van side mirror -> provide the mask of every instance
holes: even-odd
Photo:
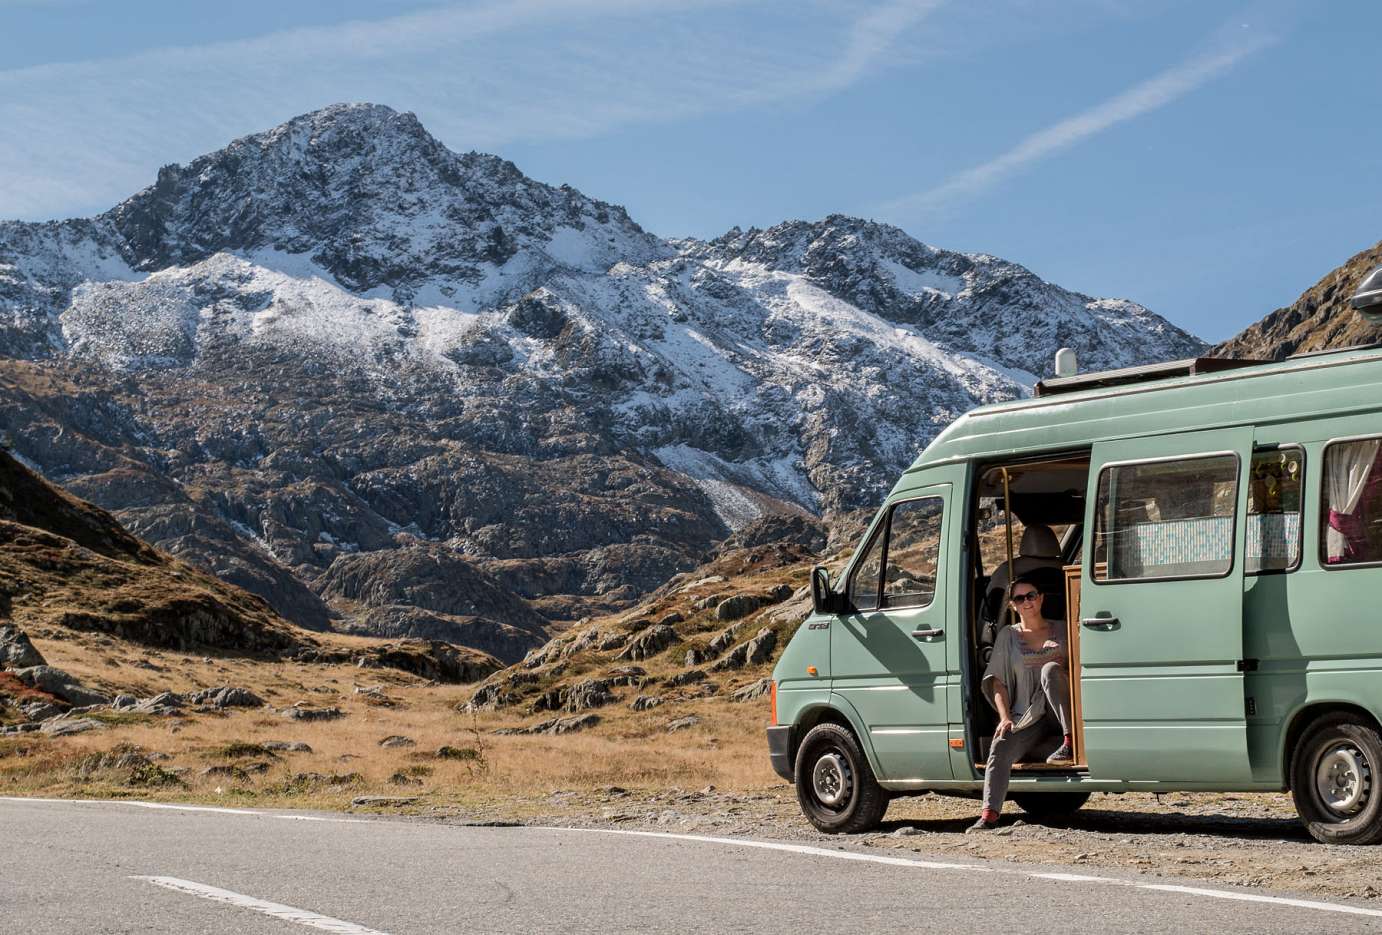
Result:
[[[1382,267],[1379,267],[1366,276],[1350,299],[1350,305],[1363,316],[1369,320],[1375,322],[1382,318]]]
[[[845,604],[844,595],[833,592],[831,588],[830,576],[826,567],[819,565],[813,568],[811,574],[811,588],[814,612],[818,614],[835,614],[843,611]]]

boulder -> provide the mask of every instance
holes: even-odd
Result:
[[[20,669],[45,666],[46,661],[33,645],[26,634],[16,626],[8,624],[0,626],[0,669]]]
[[[233,707],[260,707],[265,703],[262,698],[246,688],[238,687],[218,687],[206,689],[184,696],[186,703],[206,705],[218,708]]]
[[[417,796],[397,796],[368,795],[355,797],[350,804],[354,807],[396,807],[409,805],[418,801]]]
[[[132,708],[139,702],[135,695],[121,693],[116,695],[110,706],[116,710],[123,710]]]
[[[726,599],[724,593],[715,593],[700,598],[693,602],[693,608],[698,611],[702,611],[711,610],[717,607],[720,603]]]
[[[750,683],[738,689],[731,693],[731,699],[736,702],[748,702],[766,696],[771,690],[771,679],[766,677]]]
[[[750,640],[736,647],[720,661],[711,666],[711,671],[723,671],[741,668],[747,665],[755,665],[768,661],[777,642],[776,632],[768,628],[763,628]]]
[[[670,733],[688,729],[695,726],[700,723],[700,717],[696,715],[688,715],[669,722],[666,726],[666,731]]]
[[[626,643],[628,639],[627,634],[615,633],[604,638],[597,646],[598,651],[608,652],[623,647]]]
[[[669,687],[677,687],[704,681],[707,677],[706,673],[702,670],[698,669],[692,669],[687,671],[679,673],[667,679],[666,684]]]
[[[501,728],[492,732],[499,735],[519,735],[550,734],[557,735],[580,731],[592,727],[600,722],[600,716],[592,713],[550,719],[523,728]]]
[[[716,658],[732,646],[740,631],[742,625],[736,624],[723,630],[712,639],[707,646],[707,658]]]
[[[379,746],[385,748],[393,748],[412,747],[416,746],[416,741],[411,738],[401,735],[392,735],[379,741]]]
[[[654,708],[663,703],[663,699],[659,696],[639,695],[630,703],[629,707],[635,711],[645,711]]]
[[[659,624],[653,626],[642,632],[615,658],[622,660],[639,661],[655,656],[670,646],[682,640],[672,627]]]
[[[67,719],[59,717],[47,721],[43,724],[41,729],[44,734],[54,737],[58,737],[87,732],[93,730],[103,729],[105,725],[101,722],[90,718]]]
[[[287,719],[302,721],[323,721],[339,719],[346,715],[338,707],[314,708],[295,705],[281,711],[281,716]]]
[[[764,605],[765,599],[759,595],[745,594],[739,594],[723,599],[715,608],[716,618],[723,621],[735,620],[746,616]]]
[[[281,752],[311,753],[314,750],[309,745],[303,742],[273,741],[266,741],[261,746],[266,750]]]
[[[46,721],[64,713],[64,707],[45,701],[31,701],[21,706],[21,711],[28,720],[34,722]]]
[[[169,715],[179,713],[185,704],[183,696],[173,692],[163,692],[150,698],[141,701],[131,709],[137,712],[160,715]]]
[[[51,694],[71,704],[81,706],[110,704],[110,698],[104,694],[84,688],[76,679],[60,669],[46,665],[38,665],[17,670],[14,674],[28,686]]]
[[[594,726],[600,722],[600,716],[592,713],[558,719],[545,725],[542,730],[533,731],[537,733],[545,733],[559,735],[584,730]]]

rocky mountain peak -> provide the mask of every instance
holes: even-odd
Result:
[[[246,136],[185,166],[164,166],[155,183],[101,217],[120,237],[123,256],[135,271],[154,271],[194,263],[224,251],[272,253],[284,257],[304,257],[356,292],[386,287],[406,300],[428,281],[442,278],[478,284],[489,267],[502,266],[523,250],[557,242],[550,260],[601,270],[629,254],[646,259],[659,251],[659,243],[631,220],[622,208],[591,199],[569,187],[556,188],[530,179],[504,158],[479,153],[455,154],[427,132],[415,116],[375,104],[337,104],[293,119],[273,129]]]
[[[516,652],[537,630],[506,589],[547,619],[567,620],[621,606],[703,560],[716,543],[765,514],[843,513],[873,506],[933,436],[970,407],[1024,394],[1061,346],[1076,347],[1086,367],[1124,366],[1197,353],[1204,345],[1134,302],[1073,293],[999,258],[941,250],[888,225],[842,215],[728,233],[712,241],[664,241],[642,230],[622,209],[567,187],[535,182],[499,156],[451,153],[412,116],[374,105],[333,105],[162,172],[152,186],[98,218],[55,224],[0,224],[0,338],[14,359],[0,362],[0,425],[38,468],[119,515],[138,535],[260,593],[296,621],[399,635],[486,634],[496,652]],[[427,595],[399,584],[435,566],[443,583]]]

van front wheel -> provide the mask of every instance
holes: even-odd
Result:
[[[849,730],[835,723],[822,723],[811,729],[802,741],[797,754],[794,773],[797,796],[804,814],[817,829],[827,833],[857,833],[873,829],[881,820],[888,804],[887,794],[878,784],[856,739]]]
[[[1292,762],[1291,791],[1299,815],[1311,835],[1320,842],[1334,844],[1372,845],[1382,841],[1382,739],[1374,728],[1347,714],[1336,714],[1321,719],[1309,728],[1297,748]]]

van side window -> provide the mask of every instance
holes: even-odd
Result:
[[[1247,574],[1293,570],[1300,564],[1302,527],[1301,518],[1301,498],[1303,486],[1304,452],[1299,447],[1285,446],[1278,449],[1260,450],[1253,454],[1248,495],[1245,568]]]
[[[943,501],[937,496],[899,503],[893,508],[886,554],[886,570],[883,588],[883,603],[885,607],[924,607],[931,603],[935,596],[937,563],[939,555]]]
[[[1322,558],[1326,567],[1382,562],[1382,459],[1382,442],[1378,438],[1332,443],[1325,448],[1323,461]]]
[[[851,576],[848,591],[849,600],[854,609],[861,611],[869,611],[877,608],[883,551],[888,522],[886,518],[879,525],[864,554]]]
[[[1107,466],[1100,473],[1097,491],[1094,542],[1094,581],[1117,581],[1226,576],[1232,570],[1238,463],[1236,455],[1228,454],[1183,459]]]

